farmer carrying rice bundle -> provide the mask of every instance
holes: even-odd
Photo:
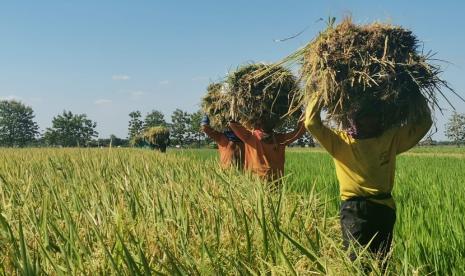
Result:
[[[170,140],[169,138],[170,134],[169,130],[167,127],[161,126],[155,126],[157,127],[152,127],[147,129],[143,132],[142,136],[147,143],[148,143],[150,147],[161,152],[166,152],[166,149],[169,144]]]
[[[142,148],[148,146],[148,144],[145,140],[142,134],[139,134],[134,136],[130,139],[129,144],[133,147]]]
[[[282,124],[292,109],[293,100],[298,86],[295,78],[290,71],[280,67],[274,67],[262,64],[252,64],[240,68],[235,72],[231,73],[226,80],[231,98],[231,115],[235,120],[230,122],[229,126],[234,132],[245,144],[245,159],[244,168],[268,181],[276,183],[284,175],[285,147],[301,137],[305,131],[304,125],[301,121],[294,132],[283,134],[277,133],[273,130]],[[263,70],[270,70],[267,74],[259,78],[255,77]]]
[[[436,94],[442,86],[448,87],[446,83],[439,78],[440,68],[428,63],[428,58],[417,51],[418,41],[411,31],[398,27],[378,23],[359,26],[347,19],[337,26],[330,26],[299,53],[303,59],[302,78],[305,82],[305,93],[301,96],[310,98],[306,112],[305,125],[310,132],[333,157],[340,186],[340,193],[342,201],[340,212],[344,245],[347,249],[351,241],[365,246],[370,243],[369,248],[380,260],[385,260],[390,249],[396,216],[394,201],[391,194],[394,182],[396,156],[414,147],[432,126],[431,111],[437,101]],[[322,123],[320,116],[321,109],[325,111],[327,116],[340,128],[333,129]],[[351,252],[351,260],[356,259],[355,253]]]
[[[233,166],[239,169],[243,169],[244,159],[244,144],[229,128],[228,123],[230,120],[230,99],[228,94],[224,90],[223,84],[219,83],[213,83],[208,86],[206,95],[202,100],[202,108],[205,114],[201,122],[202,131],[208,135],[211,139],[217,143],[220,157],[220,166],[225,169],[229,168]]]

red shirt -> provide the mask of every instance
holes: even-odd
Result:
[[[209,126],[204,125],[206,126],[202,126],[202,130],[212,139],[216,142],[218,146],[218,150],[220,157],[220,166],[223,168],[230,168],[231,166],[235,166],[240,169],[243,167],[244,161],[244,143],[240,142],[234,142],[229,140],[223,133],[216,131]]]
[[[284,175],[285,151],[286,146],[300,138],[306,131],[303,123],[300,123],[298,129],[293,132],[285,134],[272,133],[268,138],[264,139],[264,132],[260,130],[248,130],[240,124],[231,122],[230,127],[234,132],[245,144],[245,160],[244,165],[245,169],[252,171],[255,174],[269,181],[277,180]]]

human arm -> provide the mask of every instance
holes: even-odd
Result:
[[[303,120],[300,120],[298,124],[296,130],[293,131],[289,133],[285,134],[282,143],[285,145],[289,145],[301,137],[305,134],[306,130]]]
[[[430,128],[432,124],[432,120],[430,110],[429,112],[428,104],[425,98],[422,95],[419,100],[420,110],[423,110],[423,115],[418,120],[414,122],[410,121],[405,125],[399,128],[396,134],[396,140],[397,148],[396,153],[399,154],[408,150],[416,145],[426,134]]]
[[[208,125],[202,125],[201,127],[202,131],[214,141],[218,144],[220,144],[227,143],[227,139],[224,135],[224,134],[215,130]]]
[[[210,121],[207,115],[206,115],[202,118],[201,123],[201,130],[208,136],[218,144],[228,143],[227,142],[227,140],[223,133],[217,131],[210,127]]]
[[[337,135],[334,131],[325,126],[321,120],[320,114],[322,108],[318,101],[318,97],[315,96],[311,98],[308,104],[305,115],[305,126],[315,139],[317,139],[321,146],[325,148],[330,154],[334,156],[339,146],[343,144],[344,142],[341,137]]]
[[[245,143],[252,137],[252,132],[248,130],[239,123],[233,121],[229,123],[229,126],[236,136]]]

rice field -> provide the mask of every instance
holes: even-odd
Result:
[[[216,164],[216,152],[212,150],[171,150],[165,155],[148,150],[128,149],[0,149],[0,275],[92,275],[96,274],[153,275],[194,275],[229,274],[258,275],[262,274],[311,275],[347,275],[364,274],[362,264],[372,266],[372,275],[382,275],[375,262],[362,250],[356,263],[351,263],[341,247],[338,213],[338,186],[331,157],[320,150],[288,150],[286,167],[287,175],[282,192],[275,194],[266,193],[258,179],[232,171],[221,171]],[[465,226],[463,218],[465,191],[465,153],[462,149],[434,147],[417,149],[398,157],[394,195],[397,203],[397,220],[393,253],[386,275],[464,275],[465,269]]]

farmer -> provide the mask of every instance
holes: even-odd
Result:
[[[166,149],[167,147],[170,143],[170,139],[168,137],[166,140],[162,141],[159,143],[154,145],[154,149],[160,151],[162,153],[166,153]]]
[[[243,168],[244,160],[244,143],[230,130],[224,131],[223,133],[216,131],[210,127],[210,120],[206,114],[201,121],[201,125],[202,131],[208,135],[212,139],[216,142],[218,146],[218,150],[220,157],[220,166],[225,169],[235,166],[236,168],[241,169]]]
[[[295,131],[285,134],[276,133],[272,130],[264,130],[263,128],[259,128],[252,130],[248,130],[239,123],[232,121],[229,125],[232,130],[245,144],[245,161],[244,165],[245,169],[250,171],[254,174],[267,181],[277,183],[280,178],[284,175],[285,151],[286,146],[292,143],[301,137],[306,132],[303,122],[299,122],[297,129]]]
[[[335,131],[325,126],[320,119],[321,106],[317,97],[313,97],[307,106],[305,125],[311,133],[329,153],[333,158],[340,187],[340,194],[342,201],[340,212],[340,219],[344,246],[347,251],[350,242],[355,242],[363,246],[369,244],[369,250],[381,260],[385,260],[391,245],[396,217],[395,204],[391,194],[393,188],[396,156],[414,147],[428,131],[432,124],[430,112],[426,112],[418,122],[410,122],[404,126],[383,130],[379,106],[373,105],[357,110],[348,116],[351,127],[346,131]],[[421,106],[425,111],[429,111],[425,97],[421,97],[420,102]],[[356,259],[355,253],[351,251],[350,255],[351,261]]]

